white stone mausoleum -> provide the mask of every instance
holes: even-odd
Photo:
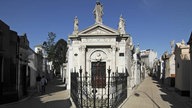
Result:
[[[117,29],[114,29],[103,24],[102,20],[103,12],[103,8],[101,4],[97,3],[93,12],[94,12],[95,18],[95,23],[87,28],[83,30],[79,30],[78,23],[78,19],[79,18],[75,17],[74,22],[74,30],[72,34],[68,36],[68,53],[67,60],[68,58],[67,73],[67,79],[66,77],[67,85],[67,89],[70,89],[70,81],[71,83],[70,73],[75,71],[79,71],[80,66],[82,70],[82,74],[88,73],[88,75],[93,75],[91,74],[95,73],[99,68],[100,72],[95,74],[95,75],[100,74],[97,76],[102,75],[106,76],[107,75],[107,71],[110,67],[112,73],[113,72],[127,73],[130,77],[131,73],[131,58],[132,40],[131,36],[126,32],[125,27],[125,22],[122,16],[120,16],[118,27]],[[130,80],[128,78],[128,85]]]

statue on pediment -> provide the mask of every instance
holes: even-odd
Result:
[[[118,27],[118,30],[120,34],[126,34],[125,29],[125,21],[122,16],[121,14],[120,19]]]
[[[96,22],[94,23],[101,23],[102,24],[103,8],[103,5],[98,1],[97,0],[96,5],[93,11],[93,12],[95,16],[95,20]]]
[[[175,48],[174,50],[175,42],[173,39],[170,43],[171,47],[171,51],[173,55]]]
[[[74,29],[73,34],[77,34],[78,32],[78,20],[77,15],[74,20]]]

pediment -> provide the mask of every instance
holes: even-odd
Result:
[[[115,30],[102,24],[96,24],[84,30],[79,32],[78,35],[80,36],[95,35],[116,35],[120,34],[116,31],[118,30]]]

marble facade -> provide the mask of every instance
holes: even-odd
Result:
[[[131,66],[132,62],[131,57],[132,39],[130,35],[126,33],[125,29],[125,25],[123,21],[123,24],[119,25],[121,29],[117,29],[117,30],[107,26],[102,23],[102,20],[97,20],[97,18],[95,24],[94,24],[87,28],[79,31],[77,28],[78,28],[77,24],[75,24],[74,23],[74,30],[72,34],[68,36],[68,49],[67,58],[68,62],[67,67],[67,79],[66,77],[67,85],[67,89],[70,89],[70,84],[71,80],[70,77],[70,73],[76,71],[78,72],[81,66],[84,75],[86,71],[90,75],[92,70],[91,67],[92,63],[95,62],[104,62],[105,64],[106,73],[107,73],[107,69],[110,68],[112,73],[113,72],[123,72],[128,74],[131,75]],[[123,20],[124,22],[122,15],[119,22],[122,23]],[[78,20],[76,16],[74,22],[75,23],[77,23]],[[95,18],[99,17],[99,19],[103,18],[101,17],[103,16],[95,16]]]

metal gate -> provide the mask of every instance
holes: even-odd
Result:
[[[91,72],[92,73],[87,73],[87,71],[84,75],[81,68],[80,67],[79,72],[72,72],[71,75],[71,96],[77,108],[115,108],[119,106],[127,97],[127,73],[111,72],[111,68],[107,69],[107,72],[103,72],[101,71],[106,70],[101,68],[105,66],[105,63],[97,64],[98,63],[93,63],[92,65],[92,69],[96,69]]]

